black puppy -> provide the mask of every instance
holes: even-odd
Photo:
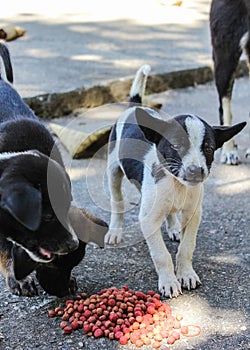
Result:
[[[75,291],[75,283],[71,275],[72,268],[80,262],[85,252],[85,244],[88,240],[80,242],[76,234],[75,225],[81,237],[82,232],[78,222],[82,220],[83,228],[87,224],[83,221],[93,224],[97,221],[96,230],[103,236],[107,230],[107,225],[95,218],[90,218],[79,210],[71,205],[72,198],[70,180],[65,170],[59,150],[51,133],[38,119],[10,84],[0,78],[0,219],[0,267],[6,277],[7,284],[12,293],[19,295],[35,295],[37,291],[33,279],[28,275],[35,269],[37,273],[37,278],[44,289],[49,293],[61,296]],[[0,44],[0,54],[5,67],[7,80],[13,81],[12,67],[7,46]]]
[[[241,55],[244,49],[250,63],[250,0],[213,0],[211,4],[210,15],[210,22],[211,38],[213,53],[215,81],[219,96],[219,112],[221,125],[232,125],[231,99],[234,82],[234,75]],[[234,165],[239,163],[238,153],[233,138],[223,145],[221,156],[221,162]],[[250,146],[246,152],[246,156],[250,156]]]

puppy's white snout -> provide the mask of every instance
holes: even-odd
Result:
[[[185,172],[185,176],[186,180],[192,183],[196,183],[201,182],[203,181],[205,177],[205,173],[203,167],[197,166],[193,164],[189,166],[188,166]]]

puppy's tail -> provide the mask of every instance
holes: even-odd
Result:
[[[2,59],[5,70],[7,80],[11,83],[13,83],[13,71],[10,56],[8,48],[1,42],[0,43],[0,56]],[[0,73],[0,77],[1,79],[1,75]]]
[[[140,104],[142,103],[142,99],[144,95],[145,91],[146,84],[148,75],[149,75],[151,68],[149,65],[144,65],[140,67],[140,68],[136,73],[130,92],[130,96],[129,101],[131,105],[137,103],[135,104]]]

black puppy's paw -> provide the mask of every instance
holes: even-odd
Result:
[[[16,295],[19,296],[29,296],[27,297],[33,296],[38,294],[37,289],[35,285],[35,283],[32,277],[29,276],[19,281],[15,279],[13,275],[12,274],[8,274],[6,278],[7,284],[11,293]]]
[[[75,294],[75,292],[76,292],[78,288],[77,284],[76,279],[75,277],[71,275],[70,277],[69,288],[69,294]]]

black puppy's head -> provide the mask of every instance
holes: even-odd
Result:
[[[151,142],[155,143],[161,159],[161,163],[182,183],[188,185],[195,185],[204,181],[209,174],[212,163],[214,159],[214,152],[230,139],[242,130],[246,124],[246,121],[232,126],[211,126],[199,117],[192,115],[181,115],[166,121],[161,119],[156,118],[151,115],[145,110],[141,108],[137,108],[135,112],[136,119],[139,126],[147,139]]]
[[[85,255],[86,242],[79,241],[79,245],[77,249],[65,255],[56,255],[53,261],[46,263],[46,264],[35,262],[30,257],[20,246],[13,245],[12,250],[13,268],[16,279],[20,280],[24,278],[34,270],[36,270],[36,276],[39,283],[44,290],[51,295],[55,295],[58,297],[62,297],[66,295],[73,294],[76,292],[77,288],[76,280],[71,274],[72,269],[77,265],[78,265]]]
[[[66,254],[74,250],[78,247],[79,242],[70,224],[68,214],[71,201],[71,194],[70,181],[63,167],[48,157],[37,151],[29,151],[21,153],[10,153],[2,154],[0,158],[0,169],[1,173],[0,184],[0,232],[9,240],[23,248],[34,261],[42,263],[48,263],[54,259],[55,255]]]

